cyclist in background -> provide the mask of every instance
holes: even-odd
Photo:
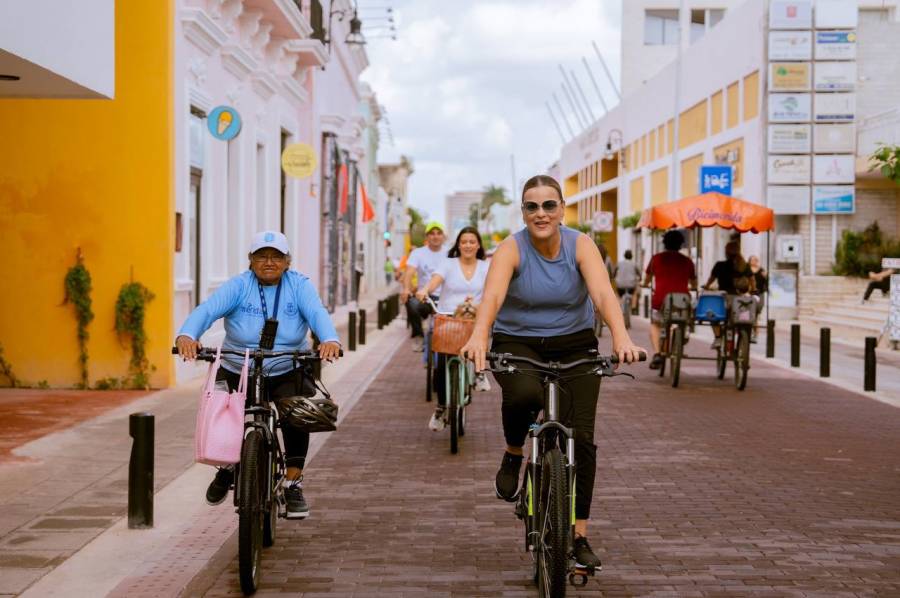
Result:
[[[430,310],[429,306],[414,297],[416,291],[424,287],[430,280],[433,274],[445,257],[444,245],[446,238],[443,226],[434,220],[426,225],[425,233],[426,237],[426,244],[411,251],[406,264],[400,296],[400,302],[406,304],[408,320],[412,329],[412,338],[424,338],[423,319],[428,317]],[[417,275],[417,285],[413,286],[413,275]],[[424,343],[415,348],[420,351],[424,349]],[[439,294],[439,287],[432,291]]]
[[[615,271],[615,283],[619,296],[623,297],[627,292],[631,294],[631,309],[633,310],[637,307],[638,301],[638,295],[636,291],[641,279],[641,274],[640,269],[633,260],[633,254],[630,249],[625,251],[623,259],[618,262]]]
[[[494,255],[489,270],[482,303],[477,315],[474,332],[460,353],[475,361],[476,370],[483,371],[489,336],[493,325],[492,351],[510,353],[539,360],[568,362],[596,355],[597,341],[593,333],[594,305],[598,306],[612,333],[613,348],[622,362],[637,361],[641,348],[634,345],[626,331],[620,307],[599,250],[589,236],[562,225],[565,206],[558,182],[550,176],[537,175],[524,184],[521,207],[525,228],[503,241]],[[600,378],[584,375],[562,382],[561,422],[575,429],[576,490],[574,555],[579,565],[596,569],[601,565],[586,539],[596,468],[596,447],[594,443],[594,428]],[[540,379],[522,374],[494,374],[502,389],[502,417],[506,446],[495,482],[496,497],[514,502],[519,492],[519,474],[523,458],[523,446],[530,426],[543,406],[543,389]]]
[[[249,256],[249,270],[229,279],[206,300],[194,309],[182,326],[176,339],[176,346],[181,358],[194,360],[201,345],[198,339],[219,319],[224,317],[225,333],[223,348],[237,350],[258,348],[264,322],[273,319],[277,321],[274,351],[308,350],[308,333],[310,328],[320,340],[319,354],[323,359],[332,360],[338,358],[340,350],[339,337],[314,285],[307,277],[290,269],[291,258],[287,238],[281,232],[263,231],[253,236]],[[285,447],[286,477],[290,484],[285,493],[288,518],[306,518],[309,514],[309,507],[302,493],[303,469],[309,445],[309,433],[285,425],[282,429]],[[271,397],[275,400],[300,394],[311,396],[316,392],[310,373],[303,367],[294,369],[291,360],[273,358],[265,360],[270,376],[266,381]],[[206,499],[209,504],[216,505],[224,501],[234,480],[234,466],[220,468],[207,490]],[[244,362],[223,356],[216,380],[225,381],[232,392],[237,389]],[[248,399],[252,399],[253,388],[248,388]]]

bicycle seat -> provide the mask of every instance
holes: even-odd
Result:
[[[725,294],[717,292],[715,293],[703,293],[698,298],[695,310],[695,321],[702,322],[719,323],[724,322],[727,316],[726,311],[726,301]]]

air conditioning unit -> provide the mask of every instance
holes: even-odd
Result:
[[[803,238],[802,235],[778,235],[776,239],[776,261],[783,263],[801,263],[802,259]]]

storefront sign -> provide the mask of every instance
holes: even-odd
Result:
[[[732,167],[727,165],[701,165],[700,170],[700,193],[715,192],[730,196],[732,193],[732,188],[733,176]]]
[[[817,155],[813,157],[813,182],[819,184],[853,183],[855,179],[855,156],[851,154],[845,154],[843,155]]]
[[[806,155],[800,155],[796,156],[768,156],[767,178],[769,183],[776,184],[808,184],[810,180],[811,163],[810,156]]]
[[[287,146],[284,150],[281,157],[281,165],[284,172],[291,177],[301,179],[311,176],[315,170],[317,165],[317,159],[315,151],[310,145],[303,143],[297,143]]]
[[[856,58],[856,35],[855,31],[817,31],[815,39],[815,49],[814,53],[816,60],[851,60]]]
[[[768,126],[768,151],[775,154],[784,153],[809,153],[811,148],[811,126],[807,124],[777,124]]]
[[[770,306],[775,307],[795,307],[797,304],[797,270],[775,270],[770,273],[769,290]]]
[[[772,29],[810,29],[812,26],[812,0],[796,0],[792,1],[784,0],[771,0],[769,8],[769,27]]]
[[[241,127],[241,119],[239,114],[233,107],[221,105],[215,108],[207,115],[207,127],[212,136],[219,140],[226,141],[233,139],[239,134]]]
[[[811,85],[811,74],[810,63],[804,62],[774,62],[769,64],[769,89],[772,91],[806,91],[810,89]]]
[[[813,141],[814,152],[819,153],[850,153],[855,152],[856,148],[856,128],[854,124],[816,124],[813,131],[814,143]]]
[[[855,28],[858,23],[858,17],[859,9],[857,0],[817,0],[815,8],[815,29]]]
[[[770,122],[808,122],[811,117],[811,94],[807,93],[799,93],[793,94],[781,93],[769,94],[768,110]]]
[[[844,122],[853,122],[855,114],[855,105],[856,93],[815,93],[814,112],[814,120],[817,122],[829,122],[833,121]]]
[[[769,31],[769,47],[768,52],[770,60],[810,60],[812,57],[812,33],[809,31]]]
[[[774,211],[775,214],[786,215],[805,215],[810,213],[810,187],[806,185],[794,186],[769,185],[767,192],[767,206]]]
[[[814,89],[817,91],[852,91],[855,87],[857,73],[856,62],[817,62],[815,66]]]
[[[813,189],[813,214],[853,214],[855,211],[855,188],[851,185],[843,185],[841,186],[815,186]]]

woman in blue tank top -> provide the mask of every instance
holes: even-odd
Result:
[[[588,236],[562,225],[565,206],[559,185],[553,177],[538,175],[525,182],[522,197],[522,214],[526,227],[501,243],[492,260],[474,330],[462,353],[475,361],[477,371],[484,370],[488,340],[493,326],[492,350],[530,357],[539,360],[568,362],[587,357],[599,346],[593,333],[594,309],[597,305],[612,333],[613,347],[622,362],[634,362],[643,349],[634,344],[626,331],[620,307],[598,248]],[[562,384],[560,413],[572,415],[565,423],[575,429],[576,487],[574,552],[578,564],[596,569],[601,567],[586,538],[596,466],[594,427],[600,380],[597,376],[580,376]],[[502,462],[495,480],[497,497],[513,503],[519,491],[519,472],[523,458],[522,449],[530,426],[543,406],[543,393],[540,381],[534,377],[514,374],[495,374],[502,389],[502,416],[506,446]]]

